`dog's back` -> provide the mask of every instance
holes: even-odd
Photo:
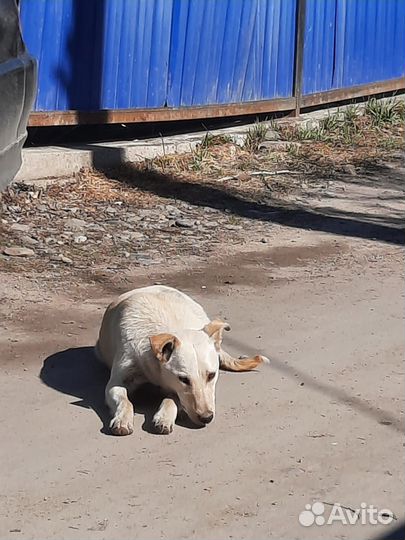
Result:
[[[201,306],[185,294],[173,288],[159,285],[132,290],[122,295],[107,308],[102,323],[98,341],[95,348],[96,355],[111,368],[118,347],[129,344],[136,354],[140,356],[150,349],[149,336],[165,332],[175,333],[180,330],[201,330],[210,320]]]

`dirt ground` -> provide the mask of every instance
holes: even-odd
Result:
[[[54,261],[50,253],[40,250],[29,259],[3,257],[1,261],[1,429],[0,537],[29,539],[216,538],[359,539],[404,538],[404,331],[403,252],[404,168],[398,157],[391,156],[376,166],[309,183],[291,191],[277,211],[266,203],[240,199],[231,207],[228,192],[221,200],[211,192],[202,203],[188,195],[160,193],[165,202],[182,209],[181,200],[200,213],[201,224],[217,209],[221,238],[204,256],[204,247],[194,252],[150,248],[149,259],[157,252],[156,264],[129,264],[125,253],[114,252],[114,268],[106,257],[102,270],[83,269],[75,262],[81,252],[73,252],[69,265]],[[153,283],[163,283],[178,287],[200,301],[211,315],[229,320],[233,331],[226,335],[226,347],[234,354],[264,353],[272,363],[256,372],[242,374],[222,373],[218,384],[216,421],[201,430],[178,425],[170,436],[153,435],[148,426],[157,402],[145,396],[135,398],[135,428],[132,436],[119,438],[108,435],[108,413],[102,403],[107,374],[91,354],[103,312],[110,300],[125,289]],[[333,502],[355,510],[363,503],[392,511],[395,519],[391,525],[300,525],[298,517],[308,503],[323,502],[328,515]],[[43,227],[32,212],[19,221],[37,228],[37,242],[41,242]],[[196,243],[211,244],[197,222],[192,228]],[[15,201],[8,199],[3,226],[9,227]],[[161,234],[152,223],[146,232],[147,238]],[[230,214],[242,220],[243,227],[234,221],[229,223]],[[400,526],[400,536],[388,536]],[[224,234],[224,216],[229,227]],[[60,209],[53,210],[57,222]]]

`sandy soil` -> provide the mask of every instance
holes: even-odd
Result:
[[[232,352],[262,351],[273,359],[271,367],[249,374],[222,374],[218,389],[218,416],[214,423],[202,431],[179,426],[169,437],[152,435],[146,429],[154,403],[139,403],[133,436],[120,439],[107,435],[103,426],[107,419],[103,404],[103,388],[107,375],[94,361],[91,350],[103,310],[113,292],[82,286],[62,294],[29,285],[23,277],[7,275],[8,300],[2,346],[1,399],[3,443],[1,447],[2,479],[0,538],[238,538],[376,538],[386,530],[386,526],[331,526],[303,528],[297,518],[308,502],[323,501],[358,508],[361,502],[391,509],[400,521],[403,517],[404,500],[403,435],[403,262],[400,248],[365,241],[339,240],[314,233],[289,231],[290,243],[242,256],[238,267],[233,259],[199,268],[184,276],[183,272],[133,276],[133,286],[156,280],[181,287],[203,303],[212,314],[228,318],[233,330],[226,343]]]

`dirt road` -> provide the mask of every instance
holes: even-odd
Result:
[[[278,155],[273,150],[253,153],[227,144],[203,150],[208,154],[169,157],[151,170],[130,169],[123,181],[122,170],[111,176],[86,175],[45,190],[16,185],[2,200],[0,267],[1,370],[0,419],[2,439],[0,447],[0,538],[118,540],[125,538],[163,539],[385,539],[404,538],[404,331],[404,275],[403,245],[404,181],[403,154],[385,155],[403,141],[403,125],[363,133],[352,123],[353,138],[334,145],[335,139],[303,141]],[[158,403],[137,397],[134,435],[118,439],[108,434],[108,414],[104,406],[104,389],[108,375],[94,358],[92,353],[103,311],[112,298],[126,289],[159,282],[178,287],[199,300],[211,315],[229,320],[233,331],[226,335],[226,347],[234,354],[262,353],[271,358],[271,365],[249,374],[222,373],[217,388],[217,418],[203,430],[178,425],[169,437],[149,433],[150,419]],[[371,506],[394,516],[391,525],[373,524],[367,513]],[[20,248],[31,257],[14,256]]]
[[[155,280],[178,286],[202,302],[211,314],[226,317],[233,327],[226,344],[233,353],[262,352],[273,359],[271,366],[248,374],[222,374],[218,387],[218,416],[213,424],[199,431],[177,426],[172,436],[156,436],[142,429],[153,407],[141,403],[133,436],[118,438],[107,435],[102,425],[107,419],[103,404],[103,388],[107,374],[97,365],[91,353],[102,311],[114,293],[95,287],[79,287],[60,294],[27,284],[25,278],[6,274],[7,288],[5,304],[9,307],[2,340],[1,405],[2,442],[1,449],[2,476],[0,538],[104,538],[376,538],[388,531],[388,525],[331,525],[303,527],[297,518],[306,505],[315,501],[340,504],[355,509],[364,503],[395,512],[397,526],[404,517],[403,416],[403,259],[398,246],[291,230],[278,240],[280,245],[176,274],[164,270],[132,277],[134,286]]]

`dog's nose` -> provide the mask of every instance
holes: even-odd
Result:
[[[206,424],[210,423],[213,420],[214,414],[211,412],[203,415],[198,415],[198,418],[201,423]]]

